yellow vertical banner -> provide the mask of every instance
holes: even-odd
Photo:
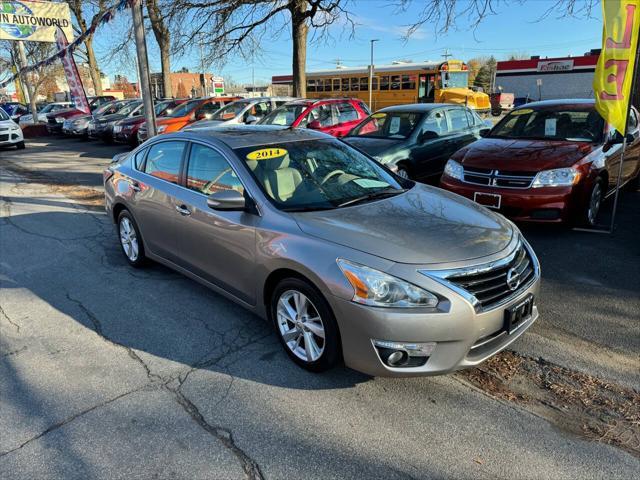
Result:
[[[22,83],[19,76],[15,78],[15,86],[17,98],[18,102],[25,104],[26,104],[26,101],[23,88]],[[17,75],[17,70],[15,66],[12,67],[12,72]]]
[[[594,78],[593,86],[596,102],[596,108],[603,118],[613,126],[619,133],[626,134],[627,118],[631,96],[631,91],[635,69],[636,54],[640,32],[640,0],[602,0],[603,28],[603,40],[602,51],[598,60]]]

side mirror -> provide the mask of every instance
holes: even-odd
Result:
[[[491,130],[490,128],[483,128],[479,130],[479,133],[480,137],[487,137]]]
[[[320,121],[316,120],[314,120],[307,125],[307,128],[314,129],[321,129],[322,127]]]
[[[254,124],[258,122],[258,117],[251,115],[250,115],[246,117],[245,122],[247,124]]]
[[[439,138],[439,135],[434,131],[428,130],[421,133],[419,140],[420,143],[425,143],[432,140]]]
[[[246,209],[246,201],[244,195],[236,190],[223,190],[221,191],[215,192],[209,195],[207,199],[207,204],[212,210],[227,211],[241,211]]]

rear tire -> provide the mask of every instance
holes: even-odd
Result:
[[[288,278],[279,282],[272,294],[270,299],[269,312],[280,342],[288,355],[297,365],[312,372],[320,372],[325,371],[335,366],[339,360],[341,355],[339,330],[333,313],[329,305],[317,289],[305,281],[297,278]]]
[[[118,235],[123,254],[130,265],[135,268],[140,268],[146,265],[147,261],[140,231],[133,217],[128,210],[125,209],[119,214],[117,222],[118,230]]]
[[[16,143],[16,148],[19,150],[25,149],[25,142],[23,141]]]

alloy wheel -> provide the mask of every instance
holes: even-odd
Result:
[[[286,290],[280,297],[277,304],[277,322],[280,335],[291,352],[300,359],[308,363],[317,361],[323,355],[325,344],[325,332],[324,325],[316,307],[307,296],[296,290]]]
[[[409,175],[407,171],[403,168],[399,168],[397,172],[397,175],[402,178],[405,179],[409,179]]]
[[[591,225],[594,225],[596,222],[598,214],[602,201],[602,188],[600,183],[597,183],[594,187],[592,191],[589,203],[587,214],[588,220]]]
[[[125,216],[121,219],[119,227],[120,241],[125,254],[130,261],[134,262],[138,259],[139,251],[139,247],[135,229],[130,219]]]

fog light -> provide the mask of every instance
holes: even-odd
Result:
[[[379,340],[372,340],[372,341],[382,361],[387,365],[393,367],[415,367],[424,365],[435,348],[436,342],[418,343],[407,343]]]

